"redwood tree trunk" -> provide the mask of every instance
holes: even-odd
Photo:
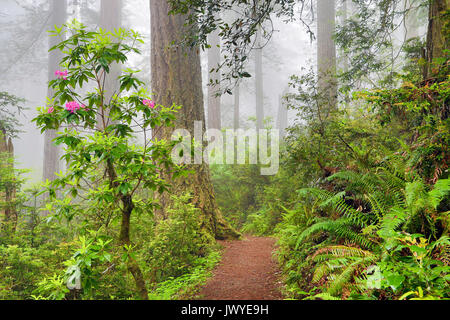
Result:
[[[449,49],[449,20],[447,11],[450,10],[450,0],[432,0],[429,7],[429,21],[427,37],[427,60],[428,66],[424,73],[424,78],[427,78],[433,75],[436,71],[433,67],[433,61],[437,58],[444,56],[444,51]]]
[[[333,37],[335,25],[335,0],[319,0],[317,3],[317,53],[318,75],[318,87],[330,107],[336,107],[337,101],[337,87],[335,74],[336,70],[336,46]]]
[[[233,125],[234,129],[236,130],[240,128],[240,84],[238,83],[235,88],[234,91],[234,106]]]
[[[419,28],[418,19],[418,14],[416,9],[413,9],[414,5],[414,1],[412,0],[404,0],[404,10],[408,12],[406,12],[405,23],[405,39],[408,40],[410,39],[419,37],[419,31],[418,26]]]
[[[43,179],[53,181],[56,177],[56,173],[60,171],[59,147],[55,145],[53,141],[56,137],[57,130],[49,130],[45,132],[44,139],[43,175]],[[49,29],[53,29],[56,24],[59,27],[66,23],[67,17],[67,4],[66,0],[51,0],[50,11],[51,16],[49,20]],[[48,81],[55,79],[55,71],[60,69],[59,63],[63,57],[62,53],[58,50],[49,51],[48,62]],[[49,36],[49,48],[50,48],[58,44],[61,40],[59,37]],[[53,97],[54,93],[53,89],[49,88],[48,91],[48,97]]]
[[[171,47],[171,42],[178,43],[183,38],[185,17],[181,15],[168,15],[169,6],[166,0],[150,0],[151,18],[151,49],[152,89],[156,103],[167,106],[174,104],[181,105],[182,109],[177,113],[176,128],[182,128],[188,130],[194,138],[194,121],[201,121],[203,129],[205,131],[205,121],[199,48],[185,48],[178,45]],[[208,165],[204,163],[200,165],[189,165],[188,169],[195,171],[187,177],[181,177],[171,181],[171,176],[165,176],[166,180],[172,183],[172,192],[179,195],[188,192],[193,196],[192,203],[202,211],[202,227],[208,233],[219,239],[237,238],[239,234],[229,226],[223,218],[216,202]],[[163,193],[158,196],[163,209],[159,214],[160,218],[165,218],[167,210],[171,202],[169,194]],[[162,127],[154,133],[155,138],[170,140],[174,128]]]
[[[285,99],[284,98],[288,93],[288,89],[285,89],[281,95],[279,97],[279,106],[278,110],[277,127],[280,131],[280,136],[283,137],[286,135],[286,129],[288,125],[288,112]]]
[[[99,26],[107,31],[115,32],[113,30],[121,28],[122,22],[122,0],[101,0],[100,18],[100,22]],[[115,63],[111,65],[109,74],[106,78],[104,89],[105,91],[105,104],[109,105],[114,95],[118,93],[120,87],[120,83],[118,79],[121,74],[121,64]],[[106,110],[104,115],[98,115],[97,120],[98,126],[101,130],[102,128],[104,120],[106,125],[107,125],[109,121],[109,114]]]
[[[257,39],[256,46],[258,47],[255,51],[255,83],[256,91],[255,89],[256,97],[256,109],[257,129],[264,129],[264,100],[263,81],[263,77],[262,54],[262,41],[261,43],[262,36],[261,34],[262,30],[260,27],[256,35]]]
[[[216,94],[220,89],[219,84],[217,84],[220,80],[220,71],[218,72],[215,71],[209,72],[213,69],[217,69],[220,62],[220,42],[219,31],[215,30],[209,37],[209,43],[211,47],[208,51],[208,70],[209,74],[208,93],[208,128],[213,129],[221,129],[221,96]]]

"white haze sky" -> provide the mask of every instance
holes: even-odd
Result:
[[[26,105],[28,109],[20,119],[23,131],[18,138],[14,139],[15,153],[19,167],[32,170],[28,176],[31,183],[40,181],[42,175],[43,143],[43,136],[31,121],[36,114],[36,107],[45,105],[47,89],[47,69],[46,65],[47,33],[38,31],[45,25],[45,17],[33,22],[33,33],[14,35],[12,33],[15,27],[0,32],[0,51],[1,61],[0,70],[9,69],[0,76],[0,91],[5,91],[27,100]],[[298,23],[285,24],[279,19],[274,18],[274,24],[276,31],[269,45],[264,49],[263,57],[265,116],[271,116],[276,121],[279,97],[287,86],[290,75],[299,74],[302,67],[308,67],[315,62],[315,42],[312,44],[303,26]],[[150,28],[148,0],[125,1],[124,20],[125,27],[139,31],[145,36],[146,44],[142,49],[145,54],[149,54],[150,48],[149,38]],[[250,117],[255,117],[254,78],[248,78],[241,85],[241,118],[244,122]],[[7,23],[11,25],[25,23],[23,19],[23,11],[15,0],[0,0],[0,25]],[[222,106],[223,118],[232,119],[233,109],[233,97],[225,94],[222,98]],[[206,53],[202,53],[203,80],[206,106],[207,61]],[[29,3],[37,6],[46,4],[46,1],[26,0],[18,3]],[[142,59],[132,59],[131,64],[138,64]],[[72,15],[74,6],[69,6],[68,13]],[[251,74],[254,68],[251,61],[249,68]],[[290,124],[292,121],[292,114],[290,113]],[[148,81],[148,66],[146,80]],[[98,8],[101,1],[97,1]]]

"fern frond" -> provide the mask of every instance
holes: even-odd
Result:
[[[325,231],[330,233],[338,238],[345,239],[358,244],[363,247],[368,248],[372,248],[374,244],[373,242],[362,235],[356,232],[351,229],[354,225],[353,221],[347,218],[343,218],[336,220],[328,220],[316,223],[302,232],[297,239],[296,249],[301,243],[315,234],[319,232]]]
[[[342,300],[341,298],[333,296],[328,293],[319,293],[321,294],[317,294],[311,297],[313,299],[332,300]]]
[[[450,193],[450,179],[440,179],[442,180],[438,180],[434,186],[433,190],[429,191],[430,200],[431,204],[436,210],[442,200]]]
[[[312,279],[312,282],[315,283],[319,282],[324,276],[328,274],[332,271],[328,264],[327,263],[323,263],[318,266],[314,272]]]
[[[372,254],[364,257],[358,258],[347,266],[344,269],[341,273],[337,275],[334,281],[330,282],[327,292],[332,295],[336,295],[341,293],[344,288],[353,285],[354,276],[357,271],[361,266],[365,267],[371,264],[376,260],[376,256]]]
[[[305,188],[297,191],[300,196],[311,195],[321,200],[320,207],[329,207],[341,216],[346,217],[350,219],[356,224],[361,227],[365,227],[369,224],[370,220],[369,216],[355,209],[346,203],[345,202],[344,197],[345,193],[343,192],[336,194],[320,189],[314,188]]]
[[[359,248],[347,246],[338,245],[334,245],[332,246],[328,246],[324,248],[318,249],[314,255],[313,256],[313,260],[317,255],[325,253],[330,253],[335,257],[364,257],[371,256],[374,254],[373,253],[369,251],[363,250]]]
[[[388,214],[382,219],[378,233],[380,236],[386,239],[394,238],[396,234],[396,230],[400,227],[400,225],[406,221],[408,216],[406,211],[400,207],[395,207],[391,209],[389,214]]]
[[[345,286],[353,279],[353,276],[357,267],[359,263],[358,262],[354,262],[348,266],[337,276],[335,280],[330,283],[328,288],[327,291],[329,294],[334,296],[340,294]]]

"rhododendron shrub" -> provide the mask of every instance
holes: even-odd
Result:
[[[156,105],[146,91],[143,82],[136,77],[137,70],[125,69],[118,79],[119,89],[112,94],[107,92],[104,85],[112,64],[126,64],[129,53],[140,53],[135,45],[143,42],[137,32],[120,29],[112,33],[103,30],[95,31],[87,31],[84,25],[74,21],[60,28],[56,27],[54,32],[55,37],[65,32],[66,39],[50,50],[61,50],[65,55],[61,62],[65,71],[55,70],[55,78],[49,84],[56,94],[48,99],[48,106],[40,108],[40,113],[34,120],[42,132],[49,130],[59,130],[54,143],[65,146],[62,158],[67,162],[67,172],[54,181],[47,183],[47,191],[52,201],[46,208],[56,217],[70,220],[78,216],[78,221],[96,219],[95,229],[110,235],[111,221],[118,221],[117,241],[124,249],[123,261],[135,280],[139,296],[143,299],[147,298],[147,290],[143,275],[131,251],[133,247],[130,240],[131,216],[137,213],[149,213],[158,205],[151,199],[141,197],[143,189],[165,192],[168,185],[161,177],[162,172],[170,171],[175,175],[184,174],[184,170],[171,161],[171,152],[177,141],[150,140],[151,130],[164,126],[170,126],[175,118],[175,112],[180,107]],[[88,289],[89,283],[93,283],[92,275],[81,274],[83,289]],[[144,138],[144,142],[140,144],[133,143],[138,135]],[[80,260],[72,259],[71,266],[80,266]],[[86,93],[80,89],[88,88]]]

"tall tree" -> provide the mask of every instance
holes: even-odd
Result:
[[[418,15],[417,8],[414,8],[414,1],[412,0],[404,0],[405,20],[405,38],[406,40],[414,38],[419,37],[419,32]]]
[[[331,107],[336,106],[337,100],[337,85],[335,76],[336,68],[336,46],[333,37],[335,26],[335,17],[336,13],[335,6],[335,0],[317,0],[317,54],[318,76],[318,86],[325,99]]]
[[[43,179],[52,181],[56,178],[56,174],[60,169],[59,148],[55,145],[53,141],[56,137],[56,130],[49,130],[45,132],[44,139],[43,175]],[[67,0],[52,0],[50,3],[50,10],[49,29],[53,29],[55,25],[60,26],[67,22]],[[62,58],[62,53],[58,50],[54,50],[48,53],[48,77],[49,81],[55,79],[55,72],[60,68],[59,64]],[[59,43],[61,39],[50,35],[49,40],[49,48],[51,48]],[[49,88],[48,91],[47,96],[52,97],[54,94],[53,90]]]
[[[348,18],[349,14],[349,11],[350,7],[349,2],[351,2],[351,0],[343,0],[342,3],[342,20],[344,24]],[[349,68],[349,64],[348,53],[343,50],[342,55],[344,56],[342,57],[343,63],[343,70],[344,72],[348,72]]]
[[[168,106],[175,104],[183,106],[177,115],[176,127],[186,129],[194,138],[194,122],[199,120],[202,124],[202,129],[205,130],[205,122],[200,59],[199,50],[196,46],[191,48],[177,45],[170,45],[180,43],[186,31],[185,26],[185,16],[179,14],[169,15],[169,5],[167,0],[150,0],[151,22],[151,48],[152,90],[155,95],[156,103]],[[230,227],[223,218],[216,202],[208,165],[204,163],[187,167],[195,172],[186,177],[182,177],[173,181],[171,188],[175,194],[190,192],[192,196],[192,203],[202,211],[202,228],[217,239],[237,238],[239,234]],[[166,210],[170,205],[170,195],[163,193],[158,196],[163,209],[160,214],[162,218],[166,217]],[[174,129],[170,128],[161,128],[153,135],[158,139],[170,140]],[[170,177],[166,177],[169,182]]]
[[[101,0],[100,17],[100,22],[99,26],[109,32],[114,32],[114,29],[119,29],[122,25],[122,0]],[[115,94],[119,91],[120,83],[118,79],[121,74],[121,65],[115,62],[111,67],[109,77],[107,77],[104,85],[105,95],[108,103],[111,101]],[[103,127],[109,120],[108,115],[99,115],[97,121],[99,126]]]
[[[437,58],[443,57],[445,50],[449,50],[449,32],[450,0],[431,0],[429,7],[429,21],[427,37],[427,57],[428,67],[423,74],[425,78],[432,76],[435,72],[433,69],[433,61]]]
[[[263,70],[262,61],[263,51],[261,39],[262,35],[261,36],[262,30],[260,26],[259,28],[256,37],[255,61],[255,85],[256,105],[256,109],[257,129],[263,129],[264,125],[264,102],[263,81]]]
[[[221,130],[221,97],[217,94],[219,90],[220,72],[217,70],[220,63],[220,41],[219,30],[216,30],[209,35],[209,42],[211,47],[208,51],[208,68],[209,74],[208,97],[208,128],[217,129]]]
[[[240,128],[240,85],[241,84],[237,83],[233,93],[234,97],[234,110],[233,119],[234,129],[236,130]]]
[[[287,106],[285,98],[288,93],[288,89],[285,89],[281,95],[279,97],[279,106],[278,110],[277,127],[280,131],[280,136],[283,137],[285,136],[287,125],[288,127],[288,113]]]

